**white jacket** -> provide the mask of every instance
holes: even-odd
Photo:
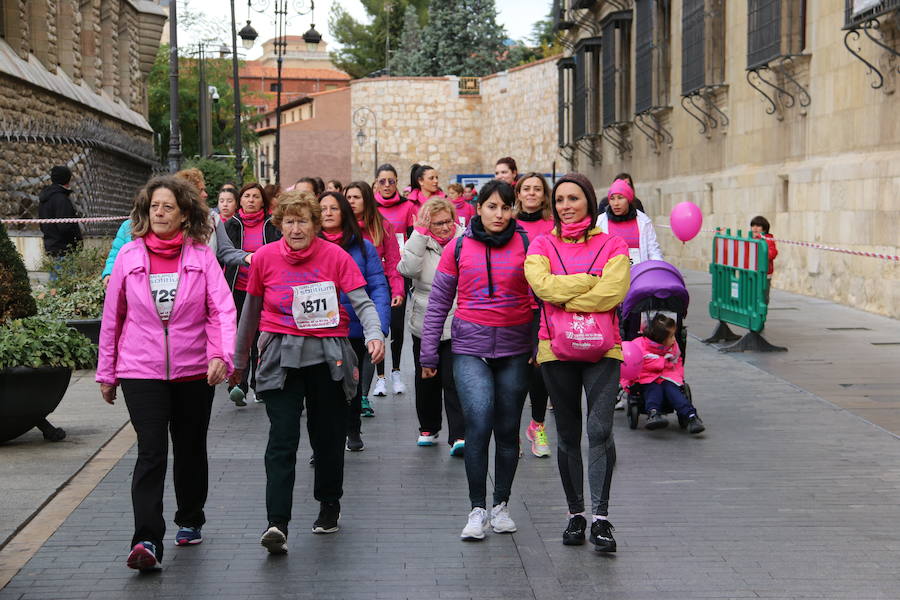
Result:
[[[636,219],[638,224],[639,234],[639,261],[632,261],[632,265],[649,260],[664,260],[655,232],[651,218],[638,209]],[[596,224],[604,233],[608,233],[608,215],[604,212],[599,215]]]
[[[397,266],[398,273],[412,280],[412,295],[408,303],[406,314],[411,334],[421,338],[424,319],[434,277],[443,252],[454,252],[456,240],[465,230],[458,226],[453,240],[443,247],[431,237],[414,231],[404,246],[401,259]],[[453,304],[444,325],[441,340],[449,340],[452,320],[457,306],[455,297]]]

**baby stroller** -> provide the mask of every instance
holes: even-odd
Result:
[[[687,336],[683,321],[686,316],[689,303],[689,295],[683,277],[676,267],[664,261],[651,260],[642,262],[631,268],[631,286],[621,307],[620,320],[623,341],[631,341],[640,335],[641,323],[650,321],[656,313],[662,312],[676,321],[676,341],[679,346],[683,360],[685,360]],[[640,414],[646,414],[642,384],[633,383],[621,393],[626,394],[626,415],[630,429],[637,429]],[[688,400],[691,400],[691,390],[686,381],[682,389]],[[665,403],[662,408],[664,415],[673,412],[672,407]],[[683,430],[687,425],[687,421],[679,417],[679,425]]]

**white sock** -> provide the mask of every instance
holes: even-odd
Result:
[[[609,520],[607,516],[601,515],[592,515],[592,523],[601,520],[607,521]]]
[[[586,512],[581,512],[579,513],[574,513],[576,514],[571,513],[567,513],[568,515],[568,519],[570,519],[574,517],[575,516],[579,516],[586,517]]]

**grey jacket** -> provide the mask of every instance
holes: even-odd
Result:
[[[414,230],[404,247],[401,259],[396,269],[404,276],[412,280],[412,295],[407,307],[406,315],[410,331],[415,336],[421,338],[424,319],[435,273],[444,249],[435,239]],[[442,342],[451,338],[451,325],[456,308],[455,297],[452,306],[445,322],[441,338]],[[464,228],[458,226],[454,238],[458,237],[464,232]],[[453,253],[455,242],[451,242],[446,247]]]

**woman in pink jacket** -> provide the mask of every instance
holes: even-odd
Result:
[[[152,179],[139,193],[131,213],[133,240],[122,247],[114,266],[106,294],[100,339],[99,361],[96,376],[104,401],[113,405],[120,384],[139,446],[132,484],[132,494],[135,528],[127,563],[131,569],[150,570],[159,568],[163,554],[163,539],[166,528],[162,510],[169,435],[171,431],[175,467],[173,472],[177,506],[174,521],[180,527],[175,538],[176,545],[200,544],[208,482],[206,439],[215,385],[222,383],[233,369],[236,314],[234,302],[215,256],[205,243],[211,232],[208,209],[192,185],[168,176]]]

